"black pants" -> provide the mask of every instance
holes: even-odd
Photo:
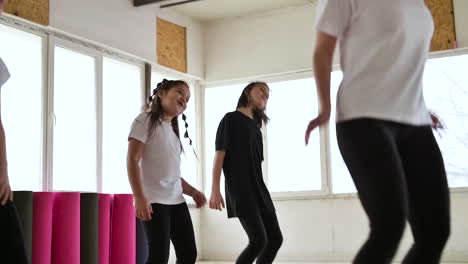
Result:
[[[144,225],[147,236],[149,247],[149,255],[147,263],[150,264],[167,264],[169,259],[170,247],[170,241],[172,241],[176,255],[178,264],[194,264],[197,258],[197,251],[193,227],[191,217],[186,203],[175,205],[167,205],[154,203],[152,204],[153,212],[151,221],[144,222]]]
[[[281,246],[283,241],[282,235],[275,211],[262,211],[248,216],[239,217],[239,220],[247,234],[249,239],[249,243],[248,245],[237,259],[236,264],[251,264],[257,259],[256,263],[261,264],[273,263],[277,253]]]
[[[27,264],[28,260],[24,244],[22,230],[20,224],[18,214],[15,205],[9,200],[5,206],[0,205],[0,255],[1,263]]]
[[[402,263],[408,264],[435,264],[440,262],[441,254],[450,234],[450,208],[449,193],[443,159],[441,153],[430,126],[414,126],[373,119],[358,119],[337,124],[337,138],[341,153],[355,183],[361,203],[370,221],[370,235],[355,258],[353,263],[385,264],[390,263],[399,245],[407,220],[409,221],[414,239],[414,243]]]

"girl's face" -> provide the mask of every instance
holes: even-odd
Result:
[[[166,114],[174,117],[178,116],[184,112],[187,106],[190,96],[190,89],[185,85],[181,84],[173,87],[166,91],[161,91],[157,94],[160,97],[162,106]]]
[[[254,86],[250,92],[250,103],[254,108],[259,110],[262,111],[266,109],[267,102],[269,98],[269,87],[264,84],[258,84]]]

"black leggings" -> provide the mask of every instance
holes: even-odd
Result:
[[[149,255],[147,263],[150,264],[167,264],[169,259],[170,247],[170,241],[172,241],[175,251],[177,259],[177,264],[195,264],[197,257],[197,251],[193,227],[191,217],[186,203],[175,205],[167,205],[154,203],[152,204],[153,212],[151,221],[144,222],[144,225],[147,236],[149,247]]]
[[[437,143],[430,126],[413,126],[392,122],[373,119],[358,119],[337,124],[337,137],[340,150],[358,191],[359,198],[370,222],[370,235],[355,258],[353,263],[385,264],[391,263],[400,242],[405,226],[406,220],[409,221],[414,239],[414,243],[403,261],[406,264],[435,264],[440,262],[441,254],[450,234],[450,208],[449,193],[443,159]]]
[[[239,217],[239,220],[247,234],[249,239],[249,243],[248,245],[237,259],[236,264],[251,264],[257,259],[256,263],[261,264],[273,263],[277,253],[281,246],[283,239],[275,211],[263,211],[247,216]]]
[[[19,218],[17,212],[15,205],[9,200],[5,206],[0,205],[0,254],[2,261],[0,262],[4,263],[27,264],[28,260],[24,244],[22,230],[20,226]]]

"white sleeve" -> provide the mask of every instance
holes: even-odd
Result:
[[[141,143],[146,143],[148,136],[148,128],[146,120],[143,120],[139,118],[136,118],[132,124],[128,138],[133,138],[137,140],[143,142]]]
[[[10,77],[10,73],[9,73],[8,69],[2,59],[0,57],[0,89],[2,85],[3,86]]]
[[[320,0],[317,15],[316,27],[318,31],[324,32],[337,38],[341,37],[349,26],[352,15],[351,0]]]

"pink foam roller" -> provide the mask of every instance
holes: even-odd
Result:
[[[67,193],[56,193],[55,197],[53,213],[53,221],[52,254],[52,264],[80,264],[80,193],[71,192]]]
[[[99,249],[98,254],[99,264],[110,264],[110,252],[111,230],[111,223],[113,195],[107,194],[99,194],[99,224],[98,229]]]
[[[50,192],[34,192],[33,209],[33,230],[32,253],[32,263],[37,264],[51,264],[52,244],[52,235],[53,213],[54,198],[55,194]]]
[[[114,196],[114,201],[112,217],[111,246],[111,264],[135,264],[136,260],[136,221],[132,195],[128,194],[119,194]]]

